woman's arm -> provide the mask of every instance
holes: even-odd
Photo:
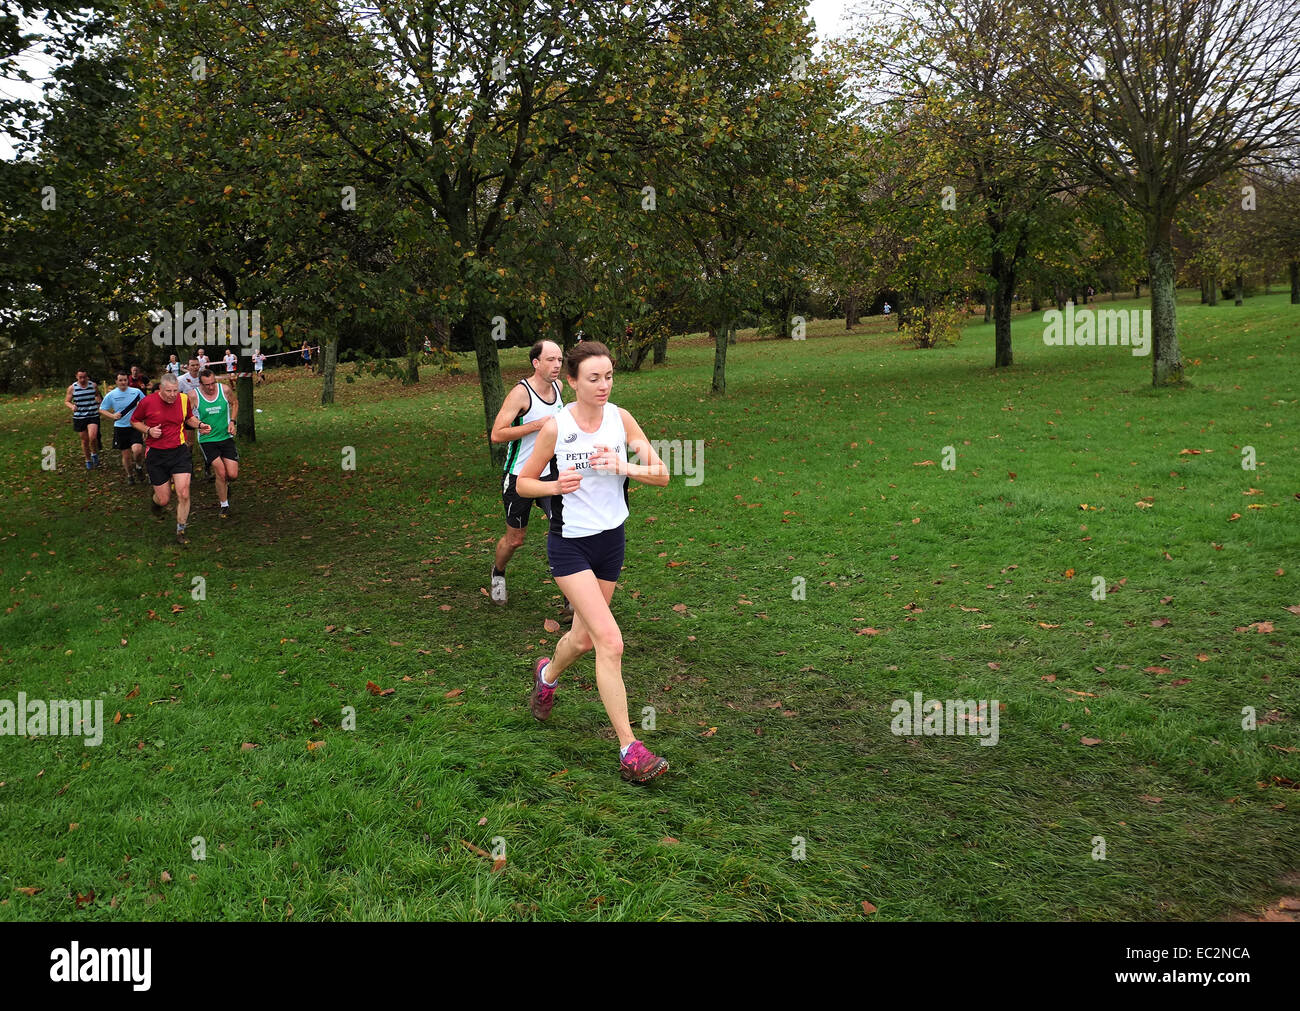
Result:
[[[558,427],[553,417],[547,419],[538,433],[532,452],[517,478],[516,493],[526,498],[538,498],[570,493],[578,488],[581,482],[581,475],[572,467],[561,473],[558,480],[540,481],[540,474],[550,463],[554,455]]]
[[[669,472],[645,436],[643,430],[627,410],[619,408],[629,450],[646,462],[638,464],[623,460],[610,449],[598,446],[598,452],[591,461],[593,468],[612,468],[616,465],[618,474],[649,485],[663,487],[669,484]]]

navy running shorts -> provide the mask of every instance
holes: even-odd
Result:
[[[591,570],[598,580],[616,581],[623,566],[625,551],[625,527],[621,523],[619,527],[590,536],[575,538],[564,538],[552,532],[547,535],[547,552],[551,575],[557,577],[571,575],[584,570]]]

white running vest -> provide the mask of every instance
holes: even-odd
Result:
[[[514,425],[521,425],[558,414],[563,408],[560,383],[552,382],[555,395],[554,401],[549,404],[538,397],[527,380],[520,380],[520,384],[524,386],[530,398],[528,409],[515,418]],[[537,431],[511,442],[505,465],[505,473],[517,476],[531,455],[537,438]]]
[[[551,532],[567,539],[589,536],[619,527],[628,517],[628,478],[611,473],[600,473],[592,470],[587,462],[598,444],[615,449],[621,459],[627,461],[626,434],[618,407],[607,402],[604,407],[601,425],[595,433],[588,434],[579,428],[573,413],[574,404],[568,405],[556,415],[557,433],[553,466],[561,473],[573,466],[582,476],[582,483],[575,492],[552,496]]]

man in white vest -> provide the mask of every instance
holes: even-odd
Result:
[[[529,518],[535,504],[550,518],[550,498],[531,499],[520,496],[516,490],[516,477],[531,455],[539,429],[563,408],[559,378],[563,360],[563,349],[553,341],[543,340],[533,345],[529,353],[534,372],[529,377],[520,380],[508,393],[494,422],[490,435],[492,443],[509,443],[502,484],[502,498],[506,515],[506,532],[497,544],[491,576],[490,596],[497,604],[504,605],[508,599],[504,573],[509,560],[524,542]],[[572,614],[566,603],[566,614]]]

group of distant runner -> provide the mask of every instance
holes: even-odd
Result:
[[[231,351],[224,357],[227,373],[222,383],[202,353],[189,360],[183,372],[174,354],[159,379],[146,391],[146,381],[138,366],[118,370],[114,387],[101,398],[87,371],[80,369],[68,389],[65,404],[72,412],[73,427],[80,437],[85,469],[92,470],[100,466],[100,418],[112,421],[113,449],[119,451],[126,485],[149,484],[152,488],[151,510],[156,517],[164,515],[174,489],[176,501],[176,541],[184,546],[189,543],[187,528],[191,505],[190,484],[194,470],[192,453],[196,445],[202,455],[205,474],[215,485],[220,519],[230,516],[230,491],[239,474],[239,456],[236,444],[238,401],[232,382],[237,361]]]

